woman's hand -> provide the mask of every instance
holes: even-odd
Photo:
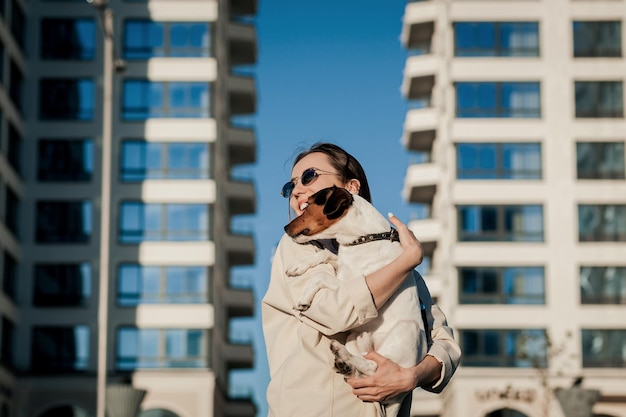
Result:
[[[357,377],[347,378],[346,382],[353,387],[353,394],[363,401],[369,402],[376,401],[383,401],[403,393],[413,390],[418,385],[412,368],[403,368],[376,352],[372,351],[367,354],[365,358],[375,361],[378,367],[374,375],[365,377]]]
[[[401,256],[411,265],[407,269],[412,270],[423,262],[423,252],[422,245],[411,230],[399,219],[390,212],[388,215],[389,220],[396,228],[399,234],[400,242],[404,251]]]

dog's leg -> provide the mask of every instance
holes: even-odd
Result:
[[[292,265],[285,270],[285,274],[290,277],[299,276],[305,273],[306,271],[319,264],[326,263],[331,264],[336,271],[337,269],[337,256],[331,252],[327,250],[320,250],[314,254],[307,257],[303,259],[298,259],[296,264]]]
[[[355,376],[373,375],[377,368],[377,364],[375,362],[353,354],[349,352],[345,346],[335,340],[331,340],[331,349],[335,356],[335,366],[340,374]]]
[[[330,277],[326,274],[316,274],[309,279],[307,285],[299,299],[296,302],[294,308],[299,311],[306,311],[310,307],[314,297],[322,288],[336,288],[338,285],[338,281],[334,277]]]

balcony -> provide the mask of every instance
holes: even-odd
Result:
[[[408,58],[405,65],[403,80],[401,88],[402,95],[410,100],[427,95],[431,95],[435,82],[435,75],[440,72],[441,62],[436,55],[429,54],[424,55],[415,55]]]
[[[232,0],[229,2],[230,8],[230,12],[231,16],[252,16],[257,14],[258,2],[257,0]]]
[[[413,49],[415,45],[432,39],[435,29],[434,23],[437,19],[437,2],[433,1],[424,1],[420,2],[414,2],[407,4],[405,11],[401,36],[401,40],[404,46],[408,49]]]
[[[433,144],[436,137],[436,133],[438,124],[438,117],[436,109],[432,107],[418,108],[410,109],[407,113],[405,121],[402,142],[405,148],[412,151],[422,151],[431,152]]]
[[[408,225],[409,229],[411,229],[415,235],[420,241],[422,244],[423,251],[425,256],[432,258],[438,241],[441,236],[441,223],[439,220],[431,218],[421,219],[411,220]]]
[[[229,318],[238,317],[253,317],[255,304],[253,293],[251,289],[235,288],[228,288],[224,290],[223,298]]]
[[[439,166],[435,163],[424,163],[422,164],[413,164],[408,167],[404,185],[403,196],[405,200],[411,203],[421,203],[432,204],[436,190],[437,183],[439,182],[440,172]]]
[[[253,214],[255,211],[256,203],[254,185],[252,181],[244,181],[229,179],[226,190],[228,201],[228,207],[230,215]]]
[[[257,413],[257,409],[251,398],[229,398],[225,400],[224,411],[224,417],[255,417]]]
[[[225,362],[228,370],[237,369],[248,369],[254,367],[254,353],[252,343],[229,343],[223,346],[223,359]]]
[[[230,101],[230,111],[231,115],[254,114],[256,110],[256,89],[254,77],[252,76],[237,75],[231,74],[228,78],[229,93]]]
[[[241,65],[248,65],[256,63],[257,57],[257,35],[255,25],[241,22],[231,22],[228,26],[229,49],[230,55],[230,64],[234,66]]]
[[[255,248],[253,235],[249,234],[234,234],[230,232],[226,239],[226,249],[228,253],[228,261],[230,267],[244,265],[250,265],[254,263],[255,253]]]
[[[229,159],[232,169],[232,165],[245,164],[256,162],[256,148],[255,133],[252,128],[236,127],[234,126],[227,129],[227,138]]]

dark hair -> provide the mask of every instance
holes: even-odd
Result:
[[[356,158],[351,155],[342,148],[334,144],[330,143],[320,142],[313,145],[308,149],[301,152],[294,158],[293,167],[306,156],[313,153],[322,153],[328,156],[331,164],[341,176],[344,183],[352,179],[356,179],[360,182],[359,195],[371,203],[371,196],[369,186],[366,175],[363,168]]]

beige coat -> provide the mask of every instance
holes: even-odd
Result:
[[[346,331],[364,324],[378,315],[363,275],[342,282],[338,289],[324,289],[317,293],[310,308],[304,312],[294,310],[295,301],[304,290],[308,278],[314,273],[326,273],[334,276],[335,272],[329,264],[320,264],[299,277],[288,277],[284,274],[285,266],[318,250],[315,246],[297,244],[285,234],[279,244],[274,257],[269,287],[262,302],[262,319],[271,378],[267,391],[269,417],[378,417],[375,404],[362,402],[352,394],[351,389],[342,376],[334,371],[333,356],[329,347],[331,338],[344,342]],[[420,298],[425,305],[433,342],[427,354],[434,356],[443,366],[442,377],[429,391],[440,392],[449,381],[459,363],[460,350],[444,315],[433,302],[421,277],[417,272]],[[404,413],[408,416],[409,402],[405,401]]]

